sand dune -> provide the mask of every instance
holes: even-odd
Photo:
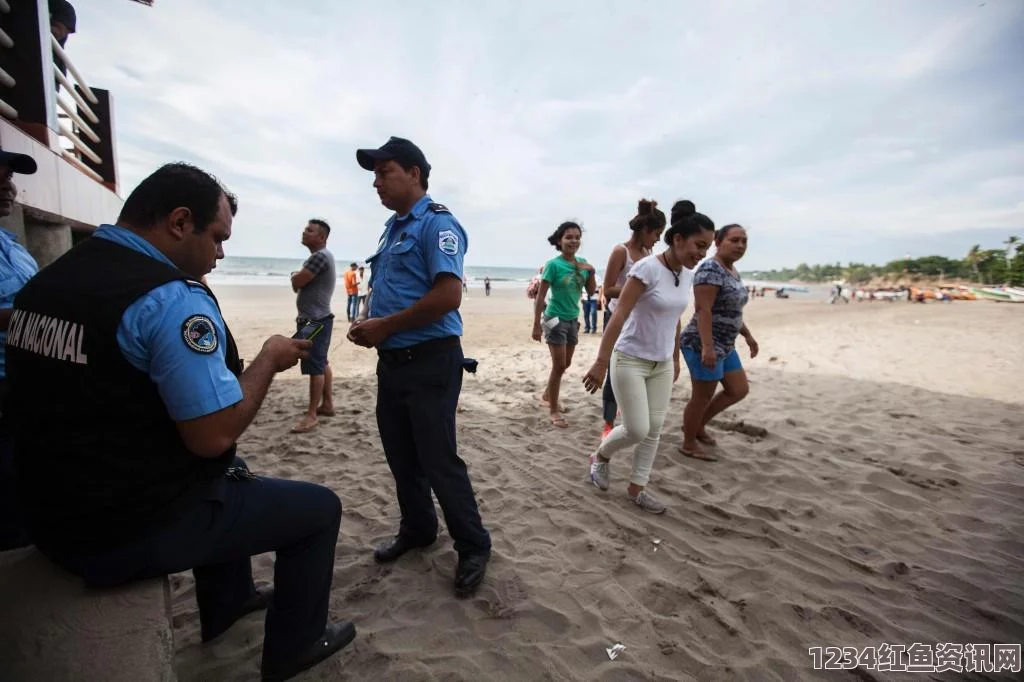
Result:
[[[689,392],[685,373],[676,388],[650,487],[669,507],[664,517],[645,515],[624,499],[630,453],[612,461],[612,489],[602,494],[586,478],[586,460],[600,432],[600,397],[585,394],[579,380],[596,353],[599,336],[584,336],[563,390],[571,428],[552,429],[538,401],[546,377],[547,349],[529,339],[528,301],[518,292],[498,292],[489,299],[475,293],[464,305],[466,354],[481,361],[478,374],[466,376],[460,408],[460,441],[495,548],[488,576],[475,598],[456,601],[451,590],[455,559],[446,530],[433,547],[384,568],[373,563],[370,548],[396,531],[398,512],[374,417],[374,355],[349,345],[338,330],[332,352],[339,412],[308,435],[287,433],[306,401],[306,384],[295,369],[277,380],[240,449],[255,472],[328,484],[346,505],[334,576],[331,614],[355,621],[361,634],[348,650],[300,678],[307,680],[815,680],[808,647],[951,642],[1020,642],[1024,635],[1024,444],[1021,413],[1024,364],[1019,357],[1024,310],[987,303],[825,305],[819,302],[755,300],[748,309],[748,322],[759,339],[763,356],[750,363],[751,396],[714,423],[721,462],[700,462],[678,456],[682,409]],[[249,680],[258,678],[263,618],[251,615],[212,645],[201,645],[190,573],[174,576],[177,664],[181,680]],[[293,313],[288,291],[223,287],[218,292],[244,356],[253,356],[268,333],[289,330]],[[258,580],[272,579],[272,554],[253,560]],[[892,679],[886,673],[860,671],[826,678]],[[604,650],[617,642],[627,647],[613,661]]]

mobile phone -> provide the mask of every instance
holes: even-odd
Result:
[[[308,340],[312,341],[324,328],[324,324],[322,323],[308,320],[301,329],[292,336],[293,339]]]

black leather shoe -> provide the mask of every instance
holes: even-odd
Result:
[[[274,588],[270,586],[256,587],[256,592],[240,606],[238,612],[227,622],[212,624],[208,627],[202,629],[201,640],[204,643],[212,641],[229,629],[233,624],[246,615],[255,611],[266,609],[269,605],[274,593]]]
[[[459,555],[458,564],[455,576],[455,593],[457,597],[465,597],[470,596],[474,593],[485,577],[486,569],[490,556],[490,551],[480,553],[464,553]]]
[[[353,641],[356,635],[356,628],[351,622],[343,621],[336,623],[329,623],[321,637],[292,658],[275,662],[265,659],[261,662],[262,682],[283,682],[312,667],[329,657],[346,646]]]
[[[374,559],[379,563],[389,563],[396,560],[412,549],[421,548],[429,546],[434,543],[435,538],[425,542],[415,542],[399,535],[379,545],[374,551]]]

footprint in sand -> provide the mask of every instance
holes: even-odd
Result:
[[[766,438],[769,434],[768,430],[763,427],[748,424],[741,420],[737,421],[723,421],[711,424],[715,427],[721,430],[740,433],[749,437],[759,440]]]

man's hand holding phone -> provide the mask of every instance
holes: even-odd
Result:
[[[282,372],[296,365],[300,359],[306,359],[309,355],[309,351],[312,346],[312,340],[290,338],[280,335],[273,335],[264,344],[259,355],[266,355],[276,372]]]

